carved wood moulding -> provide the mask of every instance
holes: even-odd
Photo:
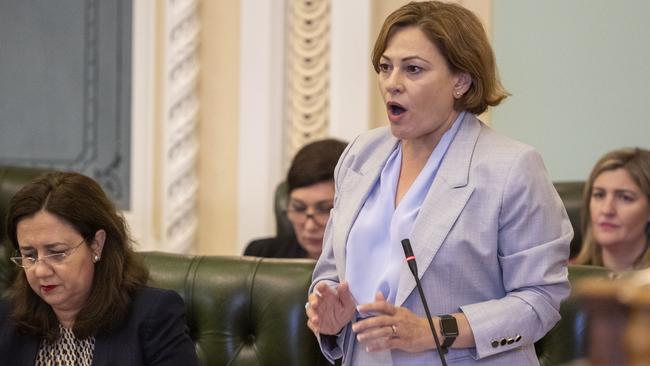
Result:
[[[199,109],[197,90],[197,79],[199,70],[198,53],[200,25],[197,0],[167,0],[165,12],[165,47],[164,64],[165,90],[164,106],[165,116],[162,128],[163,132],[162,150],[164,154],[162,171],[163,179],[163,210],[162,225],[164,249],[175,252],[188,252],[193,245],[196,237],[198,219],[197,210],[198,179],[196,169],[199,144],[197,134],[197,121]]]
[[[307,143],[327,136],[329,120],[329,86],[330,72],[329,68],[330,46],[330,0],[289,0],[287,8],[287,40],[285,54],[287,68],[286,77],[287,82],[285,112],[287,139],[288,143],[285,152],[285,160],[289,162],[297,150]]]

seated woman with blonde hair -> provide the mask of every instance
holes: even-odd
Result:
[[[75,173],[49,173],[27,184],[11,198],[7,219],[7,234],[16,251],[16,256],[10,259],[22,270],[17,275],[6,299],[0,300],[0,351],[3,365],[196,365],[198,361],[185,321],[185,307],[182,298],[174,291],[146,287],[148,272],[140,257],[134,252],[124,219],[97,183],[88,177]]]
[[[638,148],[613,150],[599,160],[593,169],[584,190],[581,223],[584,241],[580,252],[574,263],[604,266],[616,272],[645,268],[650,266],[650,252],[647,247],[650,243],[650,151]]]

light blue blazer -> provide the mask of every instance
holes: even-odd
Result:
[[[467,114],[441,165],[418,214],[410,239],[418,262],[419,275],[433,316],[461,311],[467,316],[476,341],[476,348],[451,349],[447,356],[447,363],[457,365],[538,365],[533,343],[544,335],[558,322],[560,302],[570,294],[567,265],[573,231],[563,205],[550,180],[540,155],[531,147],[498,134],[481,122],[471,113]],[[335,172],[336,195],[331,216],[325,232],[323,252],[314,270],[312,287],[320,281],[327,281],[334,286],[346,279],[346,243],[351,227],[373,185],[398,141],[387,128],[379,128],[360,135],[348,147],[340,159]],[[343,365],[430,365],[440,363],[434,350],[415,354],[395,350],[368,354],[360,347],[356,347],[355,337],[349,325],[338,336],[321,336],[319,340],[324,354],[331,359],[343,357]],[[400,276],[395,305],[406,307],[422,317],[425,313],[408,266],[404,263]]]

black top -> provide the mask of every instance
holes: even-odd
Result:
[[[308,258],[307,252],[299,245],[296,239],[284,239],[276,237],[266,238],[251,241],[246,248],[244,252],[244,256],[252,256],[272,258]]]
[[[144,287],[135,292],[130,312],[124,323],[112,333],[96,335],[96,340],[92,366],[123,365],[167,365],[171,366],[182,365],[186,366],[199,365],[194,345],[190,337],[185,316],[185,305],[182,299],[175,291]],[[1,299],[0,304],[0,353],[3,365],[34,365],[40,340],[35,337],[20,333],[16,330],[10,317],[11,305],[7,299]]]

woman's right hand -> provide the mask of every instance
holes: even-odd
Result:
[[[347,282],[341,283],[335,290],[325,282],[321,281],[314,286],[314,290],[308,297],[309,302],[306,307],[306,311],[308,318],[308,327],[313,331],[316,336],[320,334],[333,335],[337,334],[353,319],[356,308],[356,304],[349,289]]]

